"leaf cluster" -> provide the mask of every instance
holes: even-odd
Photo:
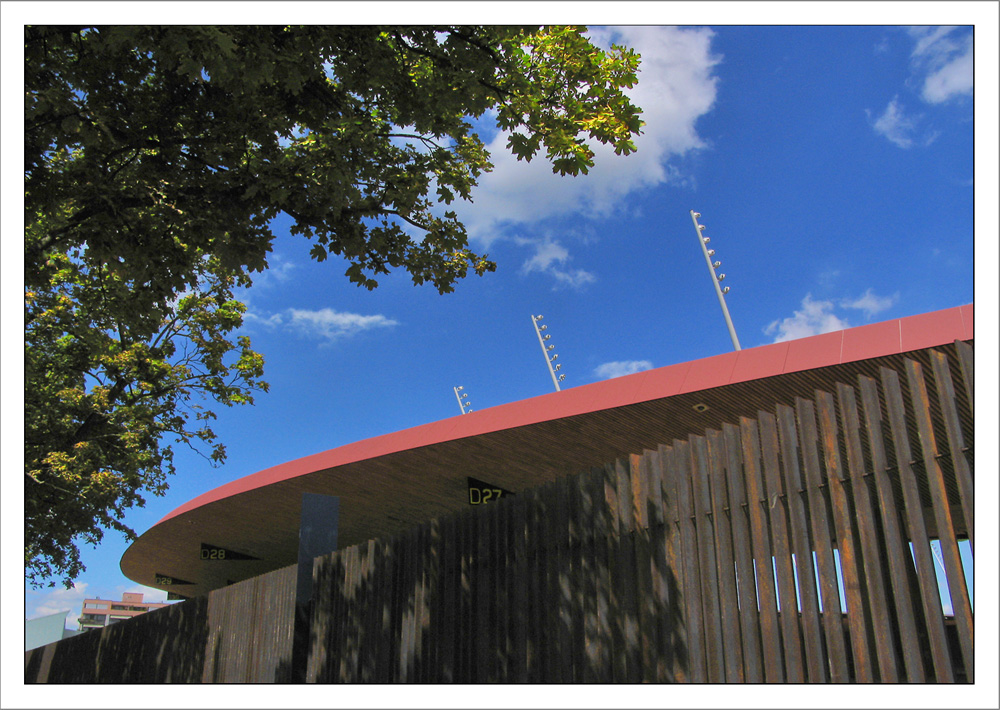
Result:
[[[395,268],[445,294],[470,273],[483,274],[496,268],[487,256],[474,253],[451,203],[471,200],[479,177],[493,166],[472,121],[490,112],[510,135],[509,147],[519,159],[530,160],[541,151],[560,175],[582,175],[594,164],[589,140],[610,144],[620,154],[631,153],[642,121],[623,91],[635,83],[639,57],[623,47],[604,51],[592,45],[581,27],[363,26],[33,26],[25,28],[25,399],[26,575],[34,581],[59,573],[67,584],[83,570],[75,542],[97,543],[107,528],[133,535],[120,519],[129,507],[144,504],[144,493],[162,494],[173,465],[171,442],[209,446],[209,458],[220,462],[226,453],[209,425],[215,415],[199,403],[246,404],[263,389],[263,361],[245,337],[236,337],[245,308],[232,294],[267,266],[276,216],[291,216],[293,233],[311,239],[314,259],[340,258],[351,282],[370,289]]]

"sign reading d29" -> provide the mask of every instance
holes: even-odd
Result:
[[[494,501],[503,496],[515,495],[513,493],[500,487],[472,477],[467,477],[469,502],[472,505],[479,505]]]

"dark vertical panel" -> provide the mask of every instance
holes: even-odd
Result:
[[[545,682],[543,661],[544,661],[546,611],[544,601],[544,551],[542,542],[543,534],[541,527],[542,516],[540,510],[538,489],[532,489],[525,494],[527,506],[527,527],[526,546],[529,562],[529,573],[526,581],[529,587],[529,596],[530,622],[528,628],[528,682]]]
[[[699,558],[701,587],[700,598],[702,606],[706,645],[706,657],[709,683],[726,682],[726,650],[720,596],[714,526],[712,522],[712,497],[707,443],[705,438],[691,435],[689,439],[692,464],[690,470],[694,500],[694,508]]]
[[[391,682],[394,673],[393,654],[394,640],[392,634],[392,617],[396,578],[394,574],[395,559],[395,552],[391,539],[380,540],[379,570],[381,581],[379,587],[380,609],[379,640],[378,659],[376,669],[376,682],[385,683]]]
[[[903,496],[906,519],[916,567],[930,650],[936,677],[939,682],[953,682],[952,661],[945,634],[943,616],[929,540],[923,515],[916,476],[911,466],[912,457],[906,424],[905,406],[897,373],[886,368],[880,368],[886,404],[886,408]]]
[[[972,475],[957,409],[956,396],[947,357],[942,353],[932,349],[930,353],[938,399],[944,421],[949,453],[960,498],[965,530],[974,552],[974,488]]]
[[[510,601],[511,605],[512,643],[511,665],[513,669],[508,680],[512,682],[523,683],[528,681],[527,649],[528,635],[527,631],[528,619],[529,582],[528,550],[525,537],[527,522],[525,496],[519,495],[510,502],[512,510],[512,542],[513,568],[510,581],[511,585]]]
[[[458,515],[449,515],[441,518],[441,569],[439,586],[441,603],[437,632],[439,675],[442,683],[457,683],[456,664],[456,652],[458,627],[460,615],[459,605],[460,577],[461,562],[458,552]]]
[[[804,488],[800,473],[795,414],[791,407],[780,405],[776,409],[779,425],[782,467],[784,475],[784,488],[788,504],[790,528],[798,581],[798,590],[801,602],[801,618],[809,683],[825,682],[829,680],[824,659],[822,634],[820,627],[816,579],[814,571],[813,546],[809,538],[809,525],[805,503],[803,499]],[[783,605],[783,609],[791,611],[790,606]]]
[[[688,654],[688,621],[684,610],[686,602],[684,575],[683,550],[681,539],[674,450],[666,445],[660,445],[657,452],[663,510],[663,529],[664,561],[657,574],[664,588],[665,604],[661,611],[662,617],[660,625],[666,656],[665,681],[684,682],[690,679],[690,660]]]
[[[575,493],[577,503],[574,509],[574,525],[580,547],[578,556],[579,564],[578,570],[579,595],[581,611],[580,635],[574,642],[579,645],[578,652],[580,657],[582,682],[593,683],[598,681],[600,674],[597,670],[600,656],[600,635],[597,592],[599,575],[596,554],[594,527],[594,503],[593,472],[589,471],[574,478],[576,488]]]
[[[846,447],[848,476],[858,532],[867,605],[870,610],[871,625],[868,632],[872,635],[878,666],[878,678],[881,682],[894,683],[899,681],[898,661],[892,636],[893,629],[879,549],[879,540],[876,525],[876,516],[869,493],[866,477],[868,470],[865,460],[861,437],[861,427],[854,390],[845,384],[838,384],[838,398],[842,419],[842,428]]]
[[[756,586],[759,608],[759,619],[761,642],[760,652],[763,658],[764,681],[771,683],[784,683],[785,677],[782,661],[782,651],[771,549],[767,518],[767,496],[762,484],[760,445],[756,421],[741,416],[740,428],[731,434],[726,428],[728,449],[730,437],[737,437],[742,450],[742,457],[746,495],[746,504],[753,558],[756,570]]]
[[[843,634],[843,623],[837,575],[833,552],[832,535],[823,488],[829,485],[821,470],[817,449],[818,438],[813,402],[796,397],[796,407],[807,499],[823,606],[822,619],[825,631],[828,663],[832,682],[847,683],[850,679]]]
[[[731,521],[732,512],[729,504],[725,468],[726,452],[721,432],[709,429],[706,433],[707,445],[707,457],[706,461],[708,476],[706,483],[710,492],[711,518],[714,535],[717,579],[723,634],[725,638],[723,645],[727,682],[744,682],[741,618],[738,596]]]
[[[568,520],[567,535],[569,557],[566,572],[568,576],[569,595],[572,623],[570,629],[570,644],[567,652],[572,659],[574,683],[584,682],[587,664],[585,640],[585,626],[587,619],[585,612],[584,583],[585,546],[580,518],[580,509],[583,503],[582,499],[581,480],[583,476],[577,475],[565,480],[567,492],[567,516]]]
[[[704,617],[701,604],[702,595],[700,571],[702,567],[698,543],[694,497],[692,489],[692,456],[690,443],[676,440],[667,458],[668,478],[672,479],[676,487],[677,511],[681,548],[681,567],[683,571],[683,598],[685,614],[685,630],[689,654],[689,681],[696,683],[709,682]]]
[[[578,682],[573,654],[572,629],[575,622],[573,613],[572,594],[569,577],[571,552],[569,545],[569,478],[560,478],[552,483],[549,498],[552,512],[547,516],[549,527],[548,542],[553,548],[553,553],[550,558],[549,577],[551,583],[553,612],[551,620],[554,627],[555,648],[550,649],[553,667],[558,666],[561,682]]]
[[[652,610],[652,622],[654,637],[653,654],[654,658],[653,681],[658,682],[667,682],[673,679],[676,659],[670,644],[670,630],[674,623],[669,613],[672,594],[669,585],[671,572],[675,561],[672,548],[668,546],[667,535],[674,522],[665,523],[666,507],[663,499],[661,451],[647,451],[642,459],[647,479],[650,558],[649,566],[650,582],[649,598]]]
[[[862,376],[858,377],[878,500],[878,504],[885,541],[885,558],[888,564],[894,605],[900,634],[900,643],[907,680],[911,682],[925,682],[926,676],[921,653],[923,645],[917,632],[916,615],[909,582],[910,554],[902,529],[889,474],[889,469],[885,446],[886,435],[884,431],[878,392],[875,380]]]
[[[360,650],[360,682],[373,682],[376,676],[377,650],[381,642],[378,633],[381,622],[381,602],[379,590],[380,579],[379,568],[379,546],[375,540],[371,540],[364,546],[366,559],[364,586],[365,603],[364,616],[364,631],[363,640]]]
[[[513,647],[510,620],[510,603],[512,568],[512,559],[509,535],[511,531],[511,498],[506,498],[496,502],[497,511],[494,560],[498,570],[496,589],[497,612],[496,627],[498,654],[498,677],[501,682],[509,682],[512,669],[511,662]]]
[[[764,681],[763,659],[761,650],[760,625],[749,520],[749,515],[739,429],[732,424],[723,424],[723,432],[725,459],[725,476],[729,498],[729,514],[732,531],[733,552],[737,574],[745,678],[747,682],[760,683]]]
[[[934,519],[944,561],[966,676],[969,682],[974,682],[973,625],[972,612],[953,523],[942,469],[939,462],[940,458],[930,414],[930,401],[920,364],[907,358],[906,367],[912,409],[916,420],[925,473],[930,494]]]
[[[592,506],[593,552],[594,567],[596,614],[596,634],[590,667],[595,676],[595,682],[607,683],[613,681],[612,660],[614,651],[611,615],[613,577],[610,568],[609,546],[610,532],[609,511],[606,503],[605,484],[606,468],[593,468],[590,473],[589,488]]]
[[[636,583],[635,544],[635,523],[629,459],[620,457],[615,464],[619,513],[619,536],[617,542],[618,565],[619,573],[617,584],[620,591],[620,613],[626,670],[625,681],[630,682],[638,682],[642,680],[641,671],[642,659],[638,620],[638,591]]]
[[[618,493],[618,476],[614,462],[604,467],[604,507],[607,523],[606,541],[608,568],[608,579],[609,621],[611,634],[610,659],[613,682],[626,682],[628,668],[624,629],[625,606],[622,599],[621,579],[622,575],[620,555],[620,534],[621,526]]]
[[[644,462],[644,457],[632,454],[629,458],[629,474],[632,493],[632,500],[634,527],[634,560],[636,591],[639,657],[640,661],[639,679],[645,682],[656,682],[656,648],[657,640],[654,601],[652,590],[651,547],[648,503],[650,498],[650,489],[649,478]]]
[[[851,512],[844,484],[844,470],[840,455],[840,442],[835,401],[832,394],[824,392],[816,392],[816,407],[819,420],[824,465],[839,553],[840,564],[845,586],[844,592],[849,633],[856,682],[873,683],[875,679],[868,639],[868,628],[864,598],[866,590],[858,568],[858,552],[855,542]]]

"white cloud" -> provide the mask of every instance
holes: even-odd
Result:
[[[329,340],[334,340],[344,336],[350,336],[362,331],[395,326],[399,323],[382,315],[364,315],[336,311],[330,308],[325,308],[318,310],[288,309],[287,313],[286,324],[309,336],[325,338]]]
[[[858,309],[863,311],[866,317],[870,318],[879,313],[886,310],[896,303],[899,297],[899,293],[886,297],[881,297],[873,294],[872,289],[869,288],[864,294],[856,299],[841,301],[842,308]]]
[[[973,36],[970,30],[963,37],[956,27],[918,27],[910,29],[910,35],[916,39],[916,45],[911,55],[916,69],[923,77],[922,98],[929,103],[942,103],[957,97],[973,95]]]
[[[82,608],[83,600],[88,597],[87,591],[88,583],[84,582],[77,582],[70,588],[59,588],[51,591],[37,592],[32,592],[28,594],[29,599],[38,595],[36,599],[30,602],[26,598],[26,618],[36,618],[70,610],[66,623],[67,628],[76,628]]]
[[[801,309],[794,312],[793,316],[780,320],[775,320],[764,329],[764,333],[768,335],[775,335],[773,342],[777,343],[840,330],[850,327],[849,323],[835,315],[832,311],[835,305],[833,301],[816,301],[812,299],[811,294],[807,294],[801,304]]]
[[[557,285],[579,288],[585,285],[596,281],[596,277],[591,273],[581,269],[569,269],[564,267],[570,258],[569,251],[557,241],[547,238],[540,240],[534,240],[519,238],[514,241],[520,244],[532,244],[535,248],[535,254],[522,265],[522,273],[530,273],[534,272],[547,273],[556,279]]]
[[[496,168],[481,178],[474,204],[457,206],[473,240],[485,245],[502,235],[504,227],[532,223],[573,212],[592,216],[609,214],[623,206],[623,198],[634,191],[677,179],[676,169],[667,164],[671,158],[705,146],[695,129],[696,120],[710,110],[716,97],[716,79],[711,72],[720,59],[710,51],[712,32],[707,29],[682,29],[667,27],[629,27],[591,31],[594,42],[606,46],[613,41],[632,47],[642,55],[639,82],[628,94],[643,109],[644,131],[635,141],[639,151],[629,156],[615,156],[612,148],[596,145],[595,166],[587,176],[565,177],[554,175],[547,160],[541,154],[530,163],[516,161],[506,147],[507,133],[498,133],[488,145]]]
[[[627,375],[646,370],[652,369],[653,365],[649,360],[633,361],[614,361],[601,364],[594,370],[594,374],[602,379],[610,379]]]
[[[340,312],[330,308],[315,310],[289,308],[284,311],[270,314],[248,310],[244,317],[244,324],[264,327],[270,330],[281,328],[292,330],[308,337],[322,338],[331,341],[367,330],[397,326],[398,322],[383,315],[364,315],[346,312]]]
[[[876,119],[872,125],[875,132],[885,137],[900,148],[910,148],[913,144],[913,137],[916,130],[916,119],[905,115],[903,110],[900,106],[897,95],[888,105],[883,113]]]

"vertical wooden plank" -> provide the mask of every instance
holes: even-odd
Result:
[[[649,517],[650,485],[643,455],[630,455],[628,459],[634,523],[634,561],[637,609],[638,654],[640,666],[638,676],[642,682],[656,682],[656,653],[657,637],[652,584],[650,528]]]
[[[730,522],[732,530],[733,553],[737,572],[739,607],[745,680],[751,683],[760,683],[764,681],[764,673],[760,634],[760,624],[751,539],[745,479],[739,430],[734,424],[723,424],[723,449],[725,453],[724,467],[728,493]]]
[[[623,651],[625,662],[625,682],[640,682],[642,660],[638,618],[638,592],[636,582],[635,547],[635,523],[629,459],[620,457],[615,463],[619,512],[619,533],[617,548],[619,574],[617,584],[620,591],[620,619],[624,646]]]
[[[947,357],[936,349],[930,352],[938,399],[945,424],[947,442],[956,482],[959,491],[962,513],[968,537],[974,552],[974,488],[972,474],[958,414],[955,392]]]
[[[816,391],[816,409],[819,417],[824,466],[832,510],[840,562],[845,587],[844,592],[848,625],[856,682],[867,683],[875,681],[871,649],[868,642],[869,633],[864,600],[864,581],[858,571],[858,555],[853,532],[851,511],[843,482],[844,470],[840,457],[840,441],[835,401],[831,393]]]
[[[823,488],[830,484],[821,471],[817,448],[818,440],[814,407],[811,401],[796,397],[796,407],[809,516],[822,596],[823,612],[822,619],[825,631],[828,665],[832,682],[845,683],[850,681],[843,632],[843,612],[840,601],[838,580],[833,552],[832,535]]]
[[[543,599],[544,551],[542,542],[543,534],[540,526],[542,517],[540,511],[539,494],[537,489],[532,489],[525,494],[527,506],[527,533],[526,540],[529,564],[529,575],[528,573],[530,621],[528,628],[528,681],[535,683],[545,682],[544,669],[544,656],[546,612]]]
[[[842,419],[842,429],[845,441],[850,489],[858,532],[867,602],[871,617],[870,633],[875,650],[878,669],[878,680],[885,683],[899,683],[899,661],[896,656],[892,633],[892,625],[880,551],[875,515],[866,479],[867,471],[861,439],[861,427],[854,390],[846,384],[838,383],[838,398]]]
[[[642,461],[645,476],[647,480],[649,537],[649,565],[650,587],[648,595],[652,618],[651,625],[654,633],[652,682],[667,682],[673,678],[673,653],[668,643],[670,622],[669,611],[670,594],[668,576],[671,572],[668,568],[667,529],[664,524],[665,510],[662,491],[661,455],[659,451],[645,451]]]
[[[510,622],[511,616],[511,607],[512,581],[514,576],[511,533],[512,521],[512,497],[497,501],[496,552],[494,558],[498,567],[498,574],[496,598],[497,602],[497,634],[499,655],[498,682],[509,682],[513,671],[513,630]]]
[[[380,585],[380,625],[378,658],[376,672],[376,682],[383,683],[392,682],[394,675],[393,653],[395,645],[392,620],[394,602],[396,598],[396,587],[397,577],[395,573],[396,553],[392,538],[379,540],[380,554],[379,575],[382,581]]]
[[[790,528],[798,582],[798,590],[801,606],[801,620],[805,648],[808,683],[829,682],[824,655],[818,605],[817,584],[814,571],[813,546],[809,538],[809,526],[805,504],[803,498],[804,488],[800,473],[796,423],[794,409],[785,405],[778,405],[777,410],[786,499],[788,504]]]
[[[930,415],[930,401],[920,364],[908,358],[905,362],[909,387],[911,406],[916,419],[924,469],[930,494],[934,519],[944,561],[965,671],[968,682],[974,682],[973,623],[972,611],[953,523],[943,473],[939,461],[940,457]]]
[[[721,432],[709,429],[706,433],[708,478],[706,482],[710,495],[710,517],[714,534],[717,579],[723,634],[723,654],[726,661],[726,682],[745,682],[740,613],[734,557],[730,507],[724,466],[726,454]]]
[[[789,496],[785,493],[779,461],[779,444],[776,417],[770,413],[758,412],[761,452],[767,498],[768,516],[773,541],[774,569],[779,596],[779,607],[786,678],[789,682],[804,683],[807,676],[805,663],[804,625],[800,623],[792,555],[793,544],[790,529],[790,514]]]
[[[702,605],[706,642],[706,657],[709,683],[726,682],[726,651],[717,564],[716,538],[712,518],[711,474],[709,469],[707,441],[704,437],[690,435],[689,439],[692,462],[691,470],[692,485],[701,581],[700,601]]]
[[[600,663],[600,626],[597,597],[599,572],[596,557],[594,526],[594,504],[593,471],[588,471],[576,478],[576,494],[578,501],[575,510],[575,528],[580,542],[579,558],[579,576],[582,619],[581,627],[582,635],[582,647],[580,651],[582,670],[581,674],[582,682],[589,683],[599,682],[600,674],[596,669]]]
[[[685,601],[682,557],[683,551],[681,542],[676,479],[676,467],[674,463],[674,450],[666,445],[659,445],[657,452],[657,465],[660,481],[663,522],[662,534],[663,544],[663,556],[654,578],[658,578],[661,585],[663,602],[660,608],[660,625],[663,648],[661,652],[665,661],[660,681],[687,682],[690,676],[690,661],[688,655],[688,637]]]
[[[921,653],[922,643],[917,633],[916,616],[909,583],[910,552],[900,525],[900,519],[889,474],[889,469],[885,446],[886,435],[884,431],[878,392],[875,380],[864,376],[858,376],[872,465],[885,544],[885,559],[888,565],[893,600],[900,637],[900,644],[907,681],[917,683],[925,682],[926,675]]]
[[[970,409],[974,410],[974,351],[971,345],[962,341],[956,341],[955,346],[958,354],[963,383]]]
[[[458,547],[458,515],[453,514],[441,517],[441,565],[439,587],[440,609],[436,624],[436,632],[438,648],[439,683],[456,683],[456,638],[459,616],[460,559],[457,553]]]
[[[512,513],[512,540],[513,568],[511,576],[511,621],[513,633],[511,663],[513,667],[510,682],[526,683],[528,678],[527,643],[529,571],[528,560],[528,550],[526,544],[526,529],[527,525],[525,496],[519,495],[511,501]]]
[[[614,650],[612,624],[612,588],[614,581],[611,574],[609,551],[611,535],[609,517],[605,495],[605,468],[592,468],[588,487],[592,504],[593,551],[594,568],[596,615],[597,619],[596,634],[590,667],[594,677],[594,682],[607,683],[614,681],[612,661]]]
[[[936,677],[939,682],[954,682],[950,651],[948,647],[933,561],[915,474],[911,466],[912,456],[907,432],[905,407],[897,373],[887,368],[880,368],[888,418],[894,446],[910,540],[912,546],[932,659]]]
[[[570,603],[572,623],[570,630],[570,654],[573,660],[573,678],[576,683],[585,682],[587,664],[585,630],[587,619],[585,611],[585,581],[586,549],[580,511],[583,504],[582,495],[582,483],[583,475],[577,475],[567,479],[568,519],[568,541],[569,563],[568,567]]]
[[[677,510],[682,553],[680,565],[683,569],[683,597],[686,623],[685,628],[690,666],[688,678],[692,683],[709,683],[707,646],[703,611],[701,604],[702,597],[701,570],[703,566],[698,543],[698,536],[692,480],[693,459],[689,442],[675,440],[668,463],[677,492]]]
[[[612,682],[625,682],[627,677],[627,663],[623,620],[624,610],[621,585],[622,572],[620,561],[620,532],[621,526],[618,493],[618,477],[615,464],[609,463],[604,466],[604,511],[607,523],[606,532],[606,546],[607,550],[609,619],[611,642],[609,649]]]
[[[756,583],[759,608],[759,620],[761,636],[761,652],[763,659],[764,680],[769,683],[781,683],[786,680],[782,660],[782,650],[772,557],[767,518],[768,507],[767,496],[762,484],[762,469],[759,438],[756,420],[741,416],[739,430],[731,436],[737,437],[742,450],[742,456],[752,552],[756,571]]]

